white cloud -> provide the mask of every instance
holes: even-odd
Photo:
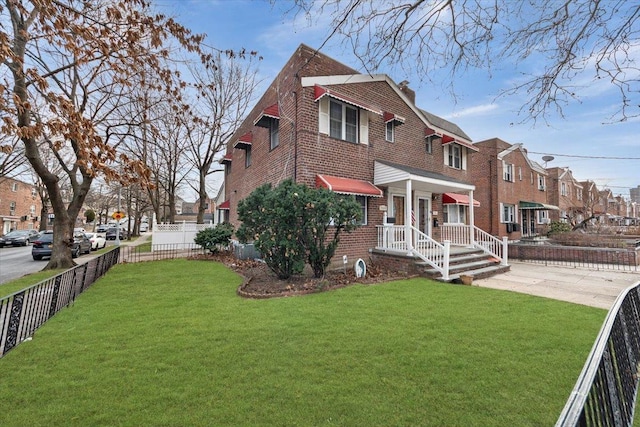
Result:
[[[445,116],[446,119],[456,119],[464,117],[475,116],[482,116],[494,111],[498,109],[498,104],[492,103],[488,104],[485,104],[469,107]]]

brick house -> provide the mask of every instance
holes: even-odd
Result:
[[[583,212],[585,219],[587,218],[594,217],[593,222],[599,221],[601,216],[606,212],[606,205],[602,203],[599,190],[594,181],[588,180],[579,182],[581,183],[583,189],[582,194],[582,200]]]
[[[476,226],[495,236],[508,236],[510,240],[518,240],[523,237],[533,237],[539,234],[541,225],[548,223],[549,212],[558,210],[557,206],[548,203],[546,190],[547,172],[543,167],[528,157],[527,151],[522,144],[510,144],[498,138],[493,138],[473,144],[480,150],[473,153],[471,161],[473,181],[476,186],[475,198],[481,205],[476,211]]]
[[[36,186],[11,178],[0,176],[0,235],[5,234],[12,230],[33,229],[38,229],[40,224],[40,219],[38,216],[41,211],[42,204],[37,192]]]
[[[552,221],[558,221],[576,224],[583,220],[585,214],[584,210],[583,191],[584,193],[583,185],[574,178],[571,170],[567,167],[555,167],[546,169],[549,175],[547,189],[548,203],[559,207],[559,211],[554,211],[549,214]]]
[[[360,228],[342,237],[335,259],[347,255],[350,259],[369,257],[369,251],[375,248],[423,257],[425,251],[418,248],[436,244],[444,238],[460,244],[473,244],[474,205],[469,205],[475,186],[471,183],[470,154],[476,150],[469,137],[456,125],[415,106],[415,94],[404,82],[397,84],[386,75],[364,75],[304,45],[300,45],[228,143],[226,152],[220,163],[225,164],[224,201],[219,204],[222,216],[237,227],[239,223],[237,213],[238,202],[248,196],[255,188],[266,183],[276,184],[288,178],[312,187],[322,186],[339,193],[354,195],[361,205],[364,217]]]

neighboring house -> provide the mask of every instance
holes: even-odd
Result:
[[[638,204],[640,204],[640,185],[638,185],[638,186],[629,190],[630,194],[630,198],[632,202],[634,202]]]
[[[287,178],[314,187],[325,187],[338,193],[354,195],[363,208],[362,226],[350,234],[343,235],[335,259],[366,257],[373,248],[412,254],[419,242],[440,241],[445,236],[456,243],[473,241],[473,205],[469,205],[475,188],[471,179],[471,153],[477,150],[467,135],[456,125],[415,106],[415,94],[404,82],[397,84],[387,76],[362,74],[302,44],[283,68],[229,142],[225,155],[219,162],[225,165],[224,200],[217,207],[234,226],[238,227],[237,204],[264,183],[277,184]]]
[[[0,235],[3,235],[12,230],[33,229],[38,229],[40,224],[40,220],[39,216],[42,204],[36,186],[11,178],[0,176]]]
[[[573,225],[580,223],[585,217],[583,195],[584,192],[583,185],[574,178],[571,170],[567,167],[555,167],[547,169],[548,174],[547,197],[548,203],[559,207],[559,211],[550,212],[551,221],[558,221],[570,223]]]
[[[510,240],[517,240],[523,237],[537,236],[540,231],[540,226],[549,222],[549,213],[558,210],[557,206],[547,203],[546,183],[547,179],[547,171],[540,165],[529,158],[523,144],[510,144],[498,138],[493,138],[473,144],[480,150],[472,155],[473,182],[476,186],[475,197],[481,205],[476,211],[476,225],[491,234],[497,236],[508,236]]]
[[[582,203],[585,220],[592,217],[594,218],[593,222],[600,221],[601,216],[606,212],[605,205],[601,203],[600,192],[595,184],[592,180],[580,181],[583,189],[582,196]]]

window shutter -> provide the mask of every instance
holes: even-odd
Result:
[[[359,129],[359,133],[360,143],[368,145],[369,141],[368,136],[369,136],[368,125],[369,118],[367,110],[361,109],[360,114],[359,120],[360,124]]]
[[[505,222],[504,213],[504,205],[503,203],[499,203],[499,207],[500,223],[504,223]]]
[[[324,97],[319,100],[319,125],[318,132],[324,134],[329,134],[329,100],[327,96]]]
[[[444,163],[445,165],[449,165],[449,146],[448,144],[443,146],[444,159]]]

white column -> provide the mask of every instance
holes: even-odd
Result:
[[[410,178],[406,182],[405,210],[405,238],[408,252],[411,254],[413,250],[413,233],[411,229],[412,223],[412,182]]]
[[[469,199],[469,231],[470,235],[469,237],[470,245],[473,246],[474,244],[474,225],[475,227],[474,220],[474,207],[473,190],[470,190],[468,195]]]

